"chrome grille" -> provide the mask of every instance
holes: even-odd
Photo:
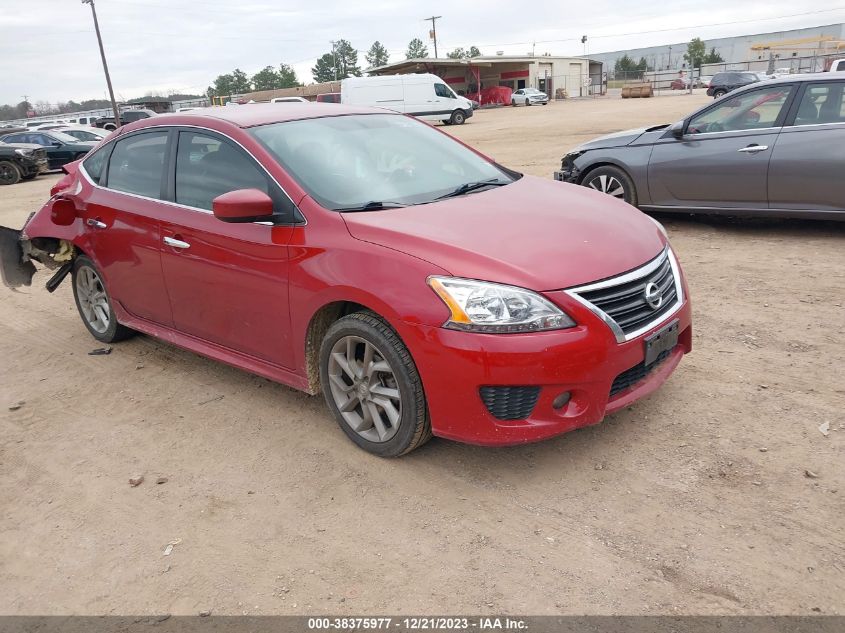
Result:
[[[603,319],[614,332],[618,342],[624,342],[638,336],[675,313],[682,303],[683,299],[677,264],[671,251],[667,248],[656,258],[634,271],[600,282],[568,290],[567,292]]]

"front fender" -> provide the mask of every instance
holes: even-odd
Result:
[[[648,166],[652,150],[652,145],[635,145],[620,147],[592,150],[586,152],[575,160],[574,166],[578,174],[577,185],[581,183],[588,172],[597,167],[608,165],[616,166],[623,170],[630,176],[634,183],[640,204],[648,204],[651,200],[647,178]]]

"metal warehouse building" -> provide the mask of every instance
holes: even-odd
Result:
[[[604,79],[602,62],[578,57],[532,56],[483,56],[469,59],[427,58],[409,59],[366,70],[369,75],[381,75],[423,73],[431,73],[443,78],[459,95],[477,93],[479,88],[483,89],[498,86],[505,86],[514,90],[529,87],[536,88],[554,98],[586,96],[603,93]]]
[[[844,52],[840,43],[845,39],[845,23],[724,38],[703,39],[709,52],[714,47],[727,64],[754,62],[765,64],[771,56],[778,60],[777,66],[789,66],[792,59],[809,58]],[[678,70],[687,67],[683,56],[687,51],[687,42],[592,54],[592,58],[604,62],[612,74],[617,59],[627,55],[637,61],[644,57],[650,68],[665,70]],[[797,61],[793,70],[817,70],[813,68],[798,68]]]

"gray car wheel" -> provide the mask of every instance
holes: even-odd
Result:
[[[80,315],[86,327],[93,337],[101,342],[110,343],[125,339],[132,335],[133,331],[118,323],[110,298],[101,276],[93,262],[87,256],[81,255],[74,260],[73,273],[73,294]]]
[[[582,185],[596,190],[626,202],[637,207],[637,195],[635,187],[629,175],[621,169],[614,166],[602,166],[588,172],[583,179],[581,183]]]
[[[372,313],[360,312],[343,317],[330,326],[321,344],[319,370],[325,399],[339,426],[355,444],[373,454],[385,457],[396,457],[409,452],[420,446],[431,438],[431,431],[422,383],[410,353],[396,333],[381,319]]]

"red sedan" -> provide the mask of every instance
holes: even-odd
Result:
[[[139,331],[313,394],[322,392],[341,429],[359,446],[380,456],[397,456],[413,450],[434,435],[487,446],[533,442],[593,423],[657,389],[692,347],[689,294],[679,264],[660,225],[628,204],[586,188],[527,176],[508,169],[432,127],[405,115],[320,103],[278,107],[252,105],[161,116],[123,126],[83,160],[71,165],[51,198],[20,232],[2,229],[3,280],[9,285],[28,284],[34,271],[30,258],[58,270],[47,286],[52,289],[70,272],[81,320],[95,339],[109,344]]]

